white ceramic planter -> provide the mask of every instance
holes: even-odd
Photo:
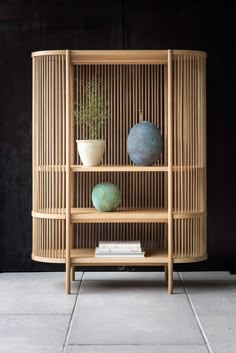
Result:
[[[103,157],[103,156],[105,149],[105,140],[76,140],[78,153],[79,153],[81,160],[84,166],[92,166],[99,165]]]

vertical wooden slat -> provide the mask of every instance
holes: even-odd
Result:
[[[186,166],[187,166],[185,175],[186,175],[185,185],[186,201],[186,210],[188,214],[189,212],[189,203],[190,199],[189,186],[189,135],[190,133],[189,129],[191,117],[190,100],[190,88],[189,61],[189,57],[186,57],[186,114],[185,118],[186,132]]]
[[[173,132],[174,130],[173,139],[173,166],[176,167],[177,165],[177,150],[178,152],[177,137],[176,133],[177,129],[177,94],[178,94],[177,87],[177,63],[176,58],[173,58],[173,81],[174,79],[173,86],[174,91],[173,94]],[[176,168],[173,174],[173,210],[176,211],[177,207],[176,208],[177,194],[177,173]],[[173,221],[173,233],[174,239],[173,250],[173,254],[178,257],[178,235],[176,231],[176,221]]]
[[[172,51],[168,49],[168,292],[171,293],[173,292],[173,204],[172,206],[173,198],[173,170],[172,166],[173,162],[173,132],[172,128],[173,118],[172,114],[173,114],[173,106],[172,96],[173,92],[172,81],[172,64],[173,66],[172,57]]]
[[[169,125],[168,118],[168,66],[164,65],[163,69],[164,73],[164,98],[165,96],[164,105],[165,103],[163,115],[164,127],[164,164],[167,165],[168,163],[168,146],[169,142],[168,131],[168,123]],[[164,188],[165,192],[164,201],[164,208],[166,209],[168,206],[168,176],[166,173],[164,177],[163,175],[164,183]],[[164,239],[165,245],[164,245],[166,250],[168,247],[168,227],[163,227],[164,229],[164,235],[165,235]]]
[[[162,88],[163,88],[162,68],[159,66],[158,65],[157,73],[158,75],[156,79],[157,79],[157,96],[156,98],[158,106],[157,111],[158,109],[158,117],[156,117],[156,121],[155,122],[159,127],[162,133],[163,112],[163,104],[162,100],[163,96],[162,97],[163,92]],[[157,173],[156,178],[157,178],[158,188],[158,189],[154,191],[158,194],[158,208],[161,207],[162,199],[163,195],[163,193],[158,191],[163,190],[162,177],[163,176],[159,173]],[[163,163],[165,151],[162,156],[161,157],[161,162]],[[165,145],[163,148],[165,149]]]
[[[56,206],[55,212],[59,214],[59,209],[58,194],[62,191],[60,190],[58,181],[60,173],[60,165],[58,156],[59,150],[59,144],[61,144],[61,142],[58,137],[59,137],[59,125],[58,121],[60,118],[59,119],[58,94],[58,57],[56,57],[55,60],[55,161],[57,170],[55,172],[55,208]],[[59,250],[59,235],[58,228],[59,220],[55,220],[55,243],[56,251],[55,255],[57,259],[58,258],[60,257]]]
[[[47,91],[47,81],[48,83],[47,76],[47,57],[44,57],[44,134],[45,138],[44,145],[45,146],[44,151],[44,160],[45,170],[44,191],[44,208],[48,213],[48,197],[47,193],[48,177],[48,148],[45,147],[48,145],[48,140],[47,135],[48,131],[47,120],[47,108],[48,104]],[[46,257],[48,257],[48,237],[47,220],[45,219],[44,225],[45,243],[46,253]]]
[[[190,182],[189,177],[189,160],[190,154],[189,147],[190,123],[191,119],[190,98],[190,78],[189,61],[189,57],[186,57],[186,114],[185,118],[186,132],[186,172],[185,171],[186,178],[185,182],[186,204],[186,210],[188,214],[190,210],[189,208],[190,198],[189,186]],[[185,251],[187,255],[189,252],[189,237],[187,236],[188,232],[188,220],[185,220],[185,225],[186,233],[185,231],[186,245]]]
[[[38,96],[39,92],[36,88],[37,81],[36,80],[37,75],[36,72],[37,63],[35,58],[33,58],[32,63],[32,118],[33,116],[32,123],[32,142],[33,140],[32,147],[32,207],[34,212],[36,210],[37,198],[38,193],[34,192],[36,191],[35,178],[36,180],[36,173],[39,174],[39,169],[38,162],[36,165],[36,155],[37,151],[34,151],[37,149],[38,145],[38,140],[36,140],[36,131],[38,131],[38,129],[36,130],[37,123],[39,118],[36,112],[37,112],[38,104]],[[37,253],[38,250],[36,244],[37,235],[36,232],[36,221],[37,220],[33,219],[33,250],[32,248],[33,253]]]
[[[38,147],[40,152],[39,153],[39,162],[40,166],[44,166],[44,144],[43,146],[44,138],[44,119],[43,112],[44,112],[43,103],[44,97],[43,92],[44,94],[43,87],[43,77],[44,73],[43,68],[43,58],[39,58],[40,69],[38,79],[40,81],[39,86],[40,93],[39,98],[40,96],[39,111],[39,124],[40,122],[39,128],[40,130],[39,135],[40,133],[39,145]],[[40,201],[39,206],[39,210],[43,210],[44,192],[44,180],[45,172],[42,171],[40,174],[40,180],[39,199]],[[37,227],[38,237],[42,236],[43,248],[44,250],[45,248],[44,239],[43,224],[43,220],[37,220]]]
[[[176,172],[178,180],[176,186],[178,191],[177,194],[177,207],[176,211],[180,212],[181,207],[180,202],[181,202],[181,198],[179,197],[181,185],[181,177],[182,173],[180,167],[179,167],[182,163],[181,159],[182,153],[181,154],[182,148],[182,147],[179,142],[181,138],[180,125],[181,119],[182,121],[181,114],[182,114],[181,109],[181,78],[180,80],[181,75],[181,71],[180,64],[179,55],[177,55],[177,86],[178,91],[177,108],[177,117],[176,115],[177,123],[176,135],[177,145],[177,170]],[[178,233],[179,235],[179,230]]]
[[[75,96],[76,112],[76,116],[78,116],[79,106],[78,107],[80,101],[82,101],[81,90],[81,65],[77,65],[76,67],[75,82],[75,91],[76,89]],[[76,196],[75,194],[76,200],[75,207],[79,207],[79,190],[78,186],[80,181],[80,174],[76,173],[75,177],[76,179],[76,183],[75,187],[76,191]],[[75,226],[76,238],[76,247],[79,247],[80,242],[78,241],[81,241],[81,237],[79,240],[79,225],[75,223],[74,228]],[[75,135],[75,141],[79,139],[79,125],[77,122],[76,126]],[[79,164],[79,155],[77,151],[77,145],[76,148],[76,164]]]
[[[47,76],[46,74],[47,79],[46,83],[47,87],[47,105],[46,109],[47,125],[47,212],[51,214],[51,172],[50,168],[51,150],[52,147],[50,142],[51,138],[50,132],[51,114],[51,106],[50,99],[51,101],[50,82],[51,84],[50,79],[51,79],[50,74],[50,56],[47,56]],[[49,259],[51,256],[51,252],[52,248],[51,243],[51,234],[50,227],[51,223],[49,219],[47,219],[47,237],[48,237],[47,241],[48,245],[47,244],[48,255]]]
[[[38,163],[37,162],[38,168],[40,167],[42,164],[42,59],[40,58],[35,58],[37,65],[37,75],[35,78],[37,82],[38,90],[37,104],[38,116],[37,120],[38,126],[37,137],[38,135],[37,148],[37,155]],[[41,172],[40,174],[39,169],[38,169],[37,173],[38,175],[38,183],[36,191],[37,193],[37,205],[36,207],[38,211],[41,209],[42,197],[42,179],[43,173]],[[34,145],[36,141],[32,140],[32,145]]]
[[[70,98],[70,84],[71,86],[70,79],[70,54],[69,50],[66,50],[66,293],[69,294],[70,292],[70,272],[71,268],[70,249],[71,244],[70,239],[70,214],[71,200],[70,183],[71,177],[70,178],[71,145],[71,121]]]
[[[62,137],[63,142],[62,145],[62,163],[64,168],[62,182],[62,207],[64,211],[63,211],[66,215],[66,104],[65,99],[62,99],[62,132],[63,130]],[[62,67],[61,65],[61,93],[60,97],[64,97],[64,93],[66,92],[66,59],[63,55],[61,58]],[[64,220],[62,223],[62,247],[63,249],[65,244],[66,228],[66,223]]]
[[[58,56],[58,136],[59,140],[58,151],[58,163],[60,167],[58,182],[60,191],[58,195],[58,201],[59,213],[62,213],[63,206],[62,202],[63,186],[63,176],[64,172],[63,157],[63,137],[62,139],[63,133],[62,117],[63,115],[62,111],[61,92],[61,83],[62,85],[61,68],[62,67],[61,60],[62,62],[61,56]],[[63,250],[62,231],[62,222],[65,222],[63,221],[59,221],[58,236],[59,257],[63,257],[63,253],[62,248]]]
[[[43,105],[43,98],[44,100],[43,91],[43,73],[44,75],[43,66],[43,58],[39,58],[40,66],[40,76],[37,78],[40,78],[40,90],[39,117],[40,125],[39,127],[41,131],[40,132],[40,137],[39,148],[40,152],[39,157],[39,162],[40,166],[42,166],[44,161],[43,162],[44,156],[44,149],[43,145],[44,137],[44,132],[43,126],[44,128],[44,123],[43,110],[44,112]],[[39,199],[40,203],[39,204],[39,210],[42,210],[43,206],[43,201],[44,193],[43,195],[44,183],[44,177],[45,173],[41,171],[40,176],[40,180]],[[36,223],[38,224],[37,229],[39,237],[41,234],[43,241],[44,239],[43,229],[39,230],[39,225],[40,225],[42,229],[43,221],[43,220]]]
[[[70,93],[70,115],[69,119],[72,120],[70,124],[70,130],[71,128],[70,135],[70,145],[71,143],[70,150],[70,163],[74,164],[75,162],[75,142],[74,138],[75,134],[74,123],[74,114],[73,116],[74,107],[74,66],[70,64],[70,89],[69,87]],[[74,174],[70,172],[70,190],[71,194],[70,199],[70,208],[74,207],[75,191],[75,176]],[[70,226],[70,247],[71,249],[75,247],[75,232],[74,234],[75,227],[72,223]],[[71,281],[75,281],[75,267],[71,265]]]
[[[190,57],[190,114],[191,118],[190,123],[190,136],[189,140],[190,160],[190,168],[189,172],[190,178],[190,189],[189,187],[190,193],[190,212],[193,212],[193,197],[194,199],[193,190],[194,167],[193,159],[194,147],[192,143],[193,142],[193,138],[194,130],[193,132],[194,112],[194,82],[193,73],[194,75],[193,62],[192,57]],[[192,258],[192,250],[193,234],[191,230],[192,220],[189,220],[189,226],[188,235],[190,239],[189,240],[189,254]]]

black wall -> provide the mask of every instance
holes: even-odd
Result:
[[[226,1],[220,5],[201,0],[197,1],[160,1],[110,0],[88,1],[56,0],[46,1],[2,0],[0,4],[0,132],[1,136],[0,159],[0,252],[1,270],[6,271],[29,270],[53,270],[62,268],[54,265],[40,264],[31,261],[31,123],[31,51],[57,49],[190,49],[208,51],[207,70],[208,188],[208,246],[209,260],[200,264],[186,265],[184,269],[225,269],[232,270],[236,269],[234,258],[236,254],[236,219],[235,210],[236,184],[234,168],[236,149],[235,76],[235,57],[236,51],[234,11]]]

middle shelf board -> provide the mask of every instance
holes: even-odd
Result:
[[[73,223],[138,223],[157,223],[155,222],[163,223],[168,222],[168,213],[167,209],[118,209],[117,211],[109,212],[100,212],[93,208],[71,208],[71,218],[73,219]],[[33,218],[43,219],[64,220],[66,219],[66,211],[64,208],[56,209],[51,208],[50,210],[45,209],[41,209],[37,211],[32,211],[31,213]],[[206,211],[189,211],[187,212],[172,212],[173,219],[192,219],[206,217],[207,215]]]
[[[168,170],[168,166],[148,166],[128,165],[115,165],[117,166],[112,165],[108,165],[90,166],[76,165],[72,165],[71,167],[71,171],[74,172],[167,172]]]
[[[145,209],[119,209],[115,211],[111,212],[100,212],[93,208],[71,208],[71,222],[74,223],[168,223],[168,211],[165,209],[153,209],[149,210]]]
[[[134,265],[151,266],[164,265],[168,263],[168,255],[166,250],[149,250],[145,251],[145,257],[138,257],[134,258],[128,257],[116,258],[118,257],[101,258],[95,257],[95,249],[71,249],[71,263],[81,265],[87,266],[91,266],[100,265],[105,266]]]

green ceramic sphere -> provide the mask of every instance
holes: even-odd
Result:
[[[105,182],[97,184],[93,189],[92,194],[92,201],[95,208],[100,211],[105,212],[110,212],[115,210],[120,204],[121,198],[121,194],[119,189],[116,185],[106,182]]]

